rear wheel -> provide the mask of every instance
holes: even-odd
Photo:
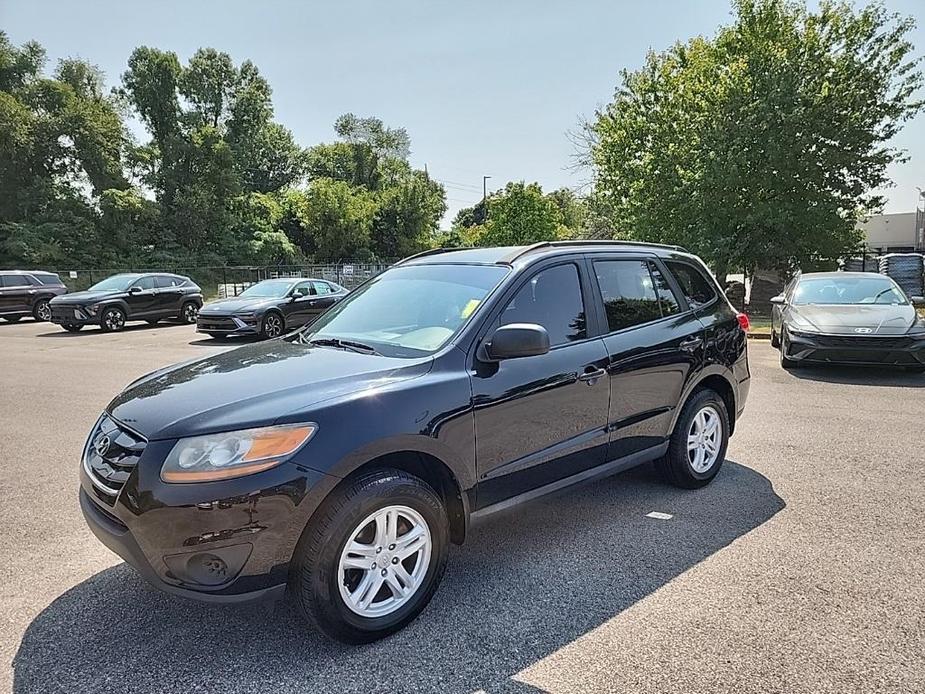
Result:
[[[158,324],[160,319],[147,319],[146,321],[149,325],[154,326]]]
[[[104,309],[100,318],[100,324],[103,331],[110,332],[120,331],[124,328],[126,320],[126,316],[124,312],[120,307],[112,306]]]
[[[17,315],[15,316],[6,316],[2,318],[7,322],[12,323],[18,322],[21,318],[22,316]]]
[[[425,608],[438,586],[444,572],[448,548],[448,525],[446,513],[439,496],[422,480],[399,470],[378,470],[363,476],[333,492],[310,523],[296,551],[291,586],[296,602],[309,621],[330,637],[349,643],[367,643],[394,633],[409,623]]]
[[[682,409],[669,442],[669,448],[665,456],[657,462],[658,469],[668,481],[677,486],[685,488],[698,488],[709,484],[718,473],[724,461],[730,428],[728,414],[724,401],[714,390],[703,389],[694,393]]]
[[[63,324],[62,326],[66,331],[74,333],[78,332],[82,329],[83,325],[76,324],[72,324],[68,323],[69,324]]]
[[[38,301],[33,308],[33,316],[37,321],[46,322],[51,320],[51,311],[49,301],[48,299],[43,299]]]

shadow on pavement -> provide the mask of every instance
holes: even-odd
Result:
[[[791,369],[788,373],[797,378],[803,380],[849,385],[886,386],[913,388],[925,388],[925,374],[905,371],[899,369],[873,366],[804,365]]]
[[[168,319],[164,319],[155,324],[150,324],[146,322],[137,322],[127,323],[121,331],[109,332],[104,331],[97,325],[87,325],[81,330],[77,332],[70,332],[61,327],[54,324],[49,324],[51,328],[56,328],[53,332],[39,333],[35,337],[52,338],[80,338],[81,336],[96,335],[115,335],[139,331],[153,330],[163,328],[191,327],[190,324],[175,321]]]
[[[464,547],[452,549],[446,577],[427,611],[406,629],[384,641],[356,648],[327,641],[304,624],[287,601],[275,605],[209,606],[172,597],[150,588],[125,563],[102,571],[60,596],[30,623],[14,659],[14,692],[21,694],[57,692],[287,691],[312,692],[424,691],[457,692],[536,692],[511,677],[611,618],[771,518],[786,505],[765,476],[729,460],[713,485],[692,492],[667,487],[657,481],[648,466],[522,507],[473,529]],[[676,514],[667,522],[644,517],[653,510]]]

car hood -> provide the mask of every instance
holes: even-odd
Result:
[[[117,291],[104,290],[88,291],[70,293],[53,298],[50,303],[64,303],[68,304],[81,303],[92,303],[123,294],[123,292]]]
[[[281,304],[286,299],[257,297],[249,298],[236,297],[209,303],[201,309],[200,313],[206,314],[227,315],[243,311],[251,312],[257,310]]]
[[[217,355],[184,363],[156,371],[132,383],[109,404],[107,412],[150,440],[174,438],[272,424],[291,414],[296,415],[318,403],[340,396],[382,388],[397,382],[426,374],[432,365],[432,357],[411,360],[357,353],[333,348],[301,344],[289,338],[248,345]]]
[[[916,311],[912,305],[865,305],[800,305],[791,307],[789,324],[796,330],[800,330],[800,325],[803,321],[819,332],[857,334],[859,328],[864,334],[877,335],[899,335],[907,333],[916,321]]]

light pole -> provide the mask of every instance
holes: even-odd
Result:
[[[915,211],[916,212],[915,223],[915,241],[917,246],[917,250],[921,252],[925,250],[925,201],[925,192],[921,187],[916,187],[918,194]]]
[[[483,207],[487,197],[487,180],[491,178],[491,176],[483,175]]]

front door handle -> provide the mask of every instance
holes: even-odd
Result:
[[[682,341],[678,347],[683,351],[688,352],[692,352],[698,348],[703,342],[703,338],[696,336],[683,341]]]
[[[606,374],[606,370],[602,368],[595,368],[589,367],[577,378],[581,381],[588,383],[589,385],[593,385],[597,380]]]

